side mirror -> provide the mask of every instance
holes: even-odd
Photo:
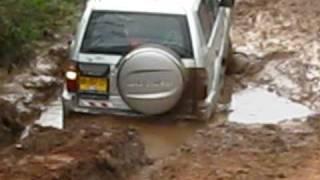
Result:
[[[228,7],[231,8],[234,6],[234,0],[221,0],[220,2],[220,6],[224,7]]]

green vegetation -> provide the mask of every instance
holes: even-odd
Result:
[[[0,66],[5,66],[8,64],[16,63],[22,60],[28,54],[33,41],[41,39],[43,36],[43,32],[47,30],[57,30],[69,23],[72,23],[76,10],[77,0],[1,0],[0,3]]]

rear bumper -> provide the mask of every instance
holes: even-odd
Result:
[[[101,108],[93,107],[83,107],[79,105],[78,99],[78,95],[75,93],[70,93],[66,90],[64,90],[62,95],[62,99],[64,108],[71,112],[90,114],[98,114],[115,115],[119,116],[136,117],[148,117],[145,115],[137,112],[124,105],[111,100],[110,103],[115,105],[112,107]],[[159,117],[166,116],[182,119],[202,119],[204,118],[206,113],[207,107],[206,108],[202,102],[200,107],[199,105],[199,111],[195,112],[194,110],[189,110],[189,109],[187,105],[181,106],[181,105],[177,107],[172,111],[164,115],[159,115]]]
[[[64,108],[68,109],[68,111],[80,113],[93,114],[110,114],[128,116],[143,116],[143,115],[132,110],[128,107],[118,102],[112,102],[112,99],[109,104],[111,104],[110,106],[102,108],[103,107],[98,107],[80,106],[79,103],[79,98],[77,94],[75,93],[70,93],[66,90],[64,90],[62,95],[62,99]]]

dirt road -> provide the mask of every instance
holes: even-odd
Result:
[[[165,180],[169,179],[184,180],[271,180],[278,179],[301,180],[316,180],[320,178],[320,147],[319,138],[320,130],[319,115],[309,118],[295,119],[280,123],[260,124],[261,118],[247,123],[228,122],[230,117],[228,112],[221,112],[208,124],[167,119],[144,119],[120,118],[105,116],[75,115],[65,123],[65,130],[58,130],[35,127],[31,128],[30,135],[23,140],[19,139],[21,129],[28,121],[16,124],[11,122],[11,114],[22,116],[20,111],[25,112],[33,108],[40,112],[44,104],[42,100],[50,95],[42,96],[40,92],[47,88],[47,80],[38,88],[38,84],[33,81],[21,85],[28,90],[25,94],[36,93],[41,96],[35,98],[29,98],[12,93],[4,98],[6,105],[8,101],[18,97],[23,103],[16,103],[6,106],[5,113],[17,109],[6,115],[2,113],[0,117],[0,138],[6,139],[0,141],[0,179],[87,179],[91,180],[114,179],[147,180]],[[315,113],[320,111],[320,98],[318,94],[320,87],[320,1],[310,0],[238,0],[235,8],[232,35],[235,51],[246,55],[237,57],[235,73],[227,77],[226,88],[229,92],[237,93],[245,89],[259,88],[304,105]],[[42,76],[44,72],[24,73],[23,77]],[[59,61],[49,61],[45,55],[39,62],[44,61],[40,67],[49,62],[61,62]],[[45,76],[57,77],[57,70]],[[20,90],[15,86],[7,86],[10,93],[12,89]],[[263,104],[266,108],[274,104]],[[54,65],[45,68],[51,69]]]

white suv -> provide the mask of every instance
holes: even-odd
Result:
[[[228,62],[231,49],[229,34],[231,19],[231,10],[234,3],[232,0],[89,0],[77,30],[77,33],[71,45],[71,59],[68,64],[65,74],[65,84],[62,97],[65,117],[70,112],[99,113],[148,116],[153,115],[172,114],[188,118],[209,119],[213,113],[223,83],[224,75]]]

